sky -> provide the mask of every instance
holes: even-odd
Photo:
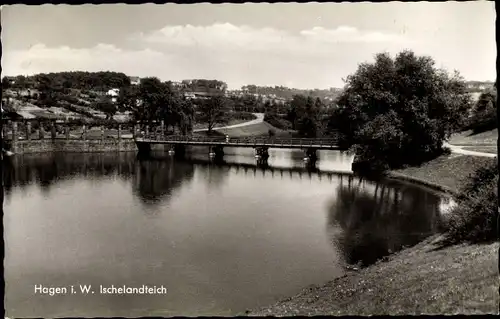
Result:
[[[491,81],[496,80],[495,2],[485,1],[466,2],[313,3],[249,4],[149,4],[137,5],[115,4],[70,6],[66,5],[47,5],[35,6],[17,5],[1,6],[2,35],[2,76],[25,75],[64,71],[110,71],[123,72],[130,76],[155,76],[165,81],[200,78],[223,80],[232,90],[248,84],[275,86],[280,85],[305,89],[343,87],[343,79],[355,72],[359,63],[372,62],[376,53],[389,52],[392,56],[408,48],[420,55],[430,55],[436,62],[436,67],[459,71],[466,80]]]

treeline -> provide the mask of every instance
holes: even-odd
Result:
[[[334,99],[339,95],[341,90],[336,88],[307,90],[303,89],[290,88],[282,86],[273,86],[275,87],[266,86],[246,85],[241,88],[242,91],[246,91],[250,94],[258,94],[269,95],[273,94],[280,98],[283,98],[287,100],[292,100],[293,96],[298,95],[309,96],[313,98],[317,98],[324,99],[328,97]]]
[[[3,77],[2,82],[3,88],[25,89],[35,88],[43,91],[47,86],[54,90],[74,89],[83,90],[90,90],[105,91],[114,88],[118,88],[130,86],[130,80],[128,76],[123,73],[107,71],[97,72],[71,71],[73,72],[42,73],[31,76],[24,76],[20,75],[12,78]],[[14,80],[12,84],[10,80]]]
[[[217,80],[197,79],[190,80],[182,80],[180,89],[187,92],[195,92],[216,93],[225,92],[227,88],[227,84],[225,82]]]

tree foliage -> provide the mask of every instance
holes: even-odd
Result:
[[[107,120],[112,119],[117,110],[117,106],[113,103],[109,97],[104,97],[99,100],[93,104],[93,108],[101,111],[106,114],[106,118]]]
[[[130,80],[128,76],[122,73],[106,71],[100,72],[90,72],[75,71],[71,72],[62,72],[43,74],[38,74],[27,78],[27,81],[38,83],[42,81],[49,83],[54,87],[69,89],[98,90],[105,91],[114,88],[120,88],[130,86]],[[20,77],[16,77],[16,81],[14,85],[18,85]]]
[[[322,115],[324,104],[319,98],[314,99],[310,96],[298,95],[294,95],[294,96],[288,105],[288,110],[286,118],[291,124],[293,129],[298,131],[299,136],[309,138],[313,138],[323,134]]]
[[[482,93],[474,106],[472,113],[467,126],[466,125],[465,129],[472,129],[474,133],[478,133],[493,129],[497,127],[497,93],[496,89],[492,89]]]
[[[222,124],[227,122],[227,118],[226,114],[227,108],[227,102],[223,95],[218,95],[214,96],[207,100],[201,101],[197,109],[199,113],[199,120],[207,124],[208,126],[208,134],[212,134],[211,133],[216,124]]]
[[[496,158],[487,165],[479,169],[470,177],[468,182],[456,197],[457,205],[449,212],[448,231],[445,237],[444,244],[454,244],[462,242],[469,242],[476,243],[492,241],[498,239],[497,228],[497,213],[498,197],[497,188],[499,175],[498,170],[498,164]]]
[[[166,126],[173,129],[177,127],[184,135],[191,131],[194,113],[192,103],[184,98],[180,93],[172,88],[170,83],[161,82],[158,78],[151,77],[142,79],[140,83],[137,87],[127,87],[121,90],[117,99],[118,109],[130,112],[134,120],[149,125],[163,121]]]
[[[470,96],[466,92],[465,83],[456,71],[451,77],[447,72],[435,68],[432,58],[425,56],[416,56],[412,51],[402,51],[393,60],[387,52],[376,55],[375,62],[360,64],[357,71],[347,78],[345,88],[337,102],[339,109],[330,120],[330,128],[336,128],[341,134],[342,143],[354,148],[362,161],[368,161],[382,169],[397,167],[407,164],[416,164],[441,154],[443,140],[463,125],[466,112],[471,106]]]

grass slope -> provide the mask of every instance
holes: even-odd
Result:
[[[409,167],[404,169],[394,170],[390,172],[389,176],[403,179],[412,180],[431,186],[440,186],[443,190],[451,192],[457,192],[464,184],[470,174],[487,163],[493,161],[497,160],[493,158],[451,154],[439,157],[418,167]]]
[[[482,152],[487,153],[498,154],[498,149],[496,145],[492,146],[481,145],[479,146],[465,146],[461,147],[465,150],[469,150],[471,151]]]
[[[291,132],[278,129],[266,122],[259,123],[241,127],[225,129],[221,129],[213,132],[212,135],[228,135],[231,137],[239,137],[262,136],[269,136],[269,130],[272,129],[275,131],[275,136],[284,137],[293,137]],[[201,135],[206,135],[206,132],[197,132]]]
[[[445,249],[437,249],[438,236],[434,236],[419,244],[391,256],[388,260],[336,279],[323,286],[306,289],[298,295],[261,310],[249,314],[254,315],[292,316],[299,315],[376,315],[389,314],[393,315],[412,314],[498,314],[499,296],[498,255],[499,243],[484,245],[465,245],[455,246]]]
[[[476,134],[472,134],[471,130],[458,133],[453,135],[448,142],[453,145],[457,145],[458,146],[462,145],[467,146],[467,145],[471,146],[486,145],[496,145],[498,138],[498,129],[492,130]]]

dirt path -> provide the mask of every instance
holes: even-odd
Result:
[[[233,125],[226,126],[213,128],[212,130],[219,130],[235,128],[247,126],[257,124],[263,122],[264,116],[264,114],[262,113],[251,113],[254,114],[256,117],[256,119],[242,123],[237,124]],[[203,129],[198,129],[192,131],[194,132],[201,132],[206,131],[209,129],[207,128]]]
[[[451,152],[453,153],[465,155],[477,156],[486,157],[490,157],[492,158],[497,156],[497,154],[482,152],[480,152],[468,150],[463,149],[464,146],[460,146],[452,145],[444,141],[443,146],[446,147],[450,148]]]

